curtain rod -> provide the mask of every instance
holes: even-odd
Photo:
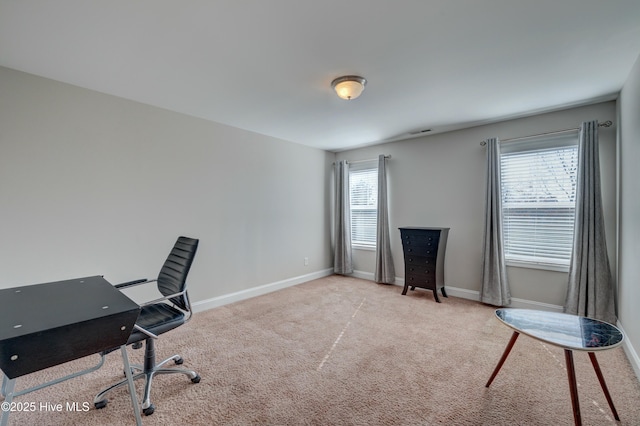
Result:
[[[378,160],[378,158],[374,158],[372,159],[368,159],[352,161],[347,161],[348,164],[354,164],[366,162],[370,162]],[[391,155],[384,155],[385,159],[388,159],[392,157]],[[335,164],[335,163],[336,162],[332,163]]]
[[[571,128],[573,129],[568,129],[550,132],[543,133],[532,135],[520,137],[501,140],[500,142],[507,142],[526,139],[536,137],[566,133],[570,132],[579,131],[581,128]],[[597,125],[600,127],[611,127],[613,124],[611,120],[606,121]],[[480,146],[486,146],[487,141],[480,142]]]

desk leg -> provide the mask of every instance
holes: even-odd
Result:
[[[84,375],[97,370],[102,367],[105,361],[105,355],[100,353],[100,360],[98,364],[92,367],[67,375],[63,377],[40,384],[27,389],[23,389],[18,392],[14,392],[14,397],[23,395],[40,389],[54,385],[79,376]],[[1,394],[4,395],[5,382],[7,381],[6,375],[2,386],[2,390]]]
[[[590,359],[597,376],[606,398],[612,412],[614,416],[615,420],[619,421],[620,420],[607,387],[605,380],[600,368],[594,352],[588,352]]]
[[[127,379],[130,395],[135,417],[137,426],[141,426],[142,424],[139,405],[138,404],[137,396],[134,383],[133,376],[131,372],[131,368],[129,363],[128,354],[126,349],[126,345],[122,345],[121,350],[123,361],[125,373]]]
[[[3,379],[3,390],[5,397],[4,401],[2,403],[3,407],[0,411],[1,413],[0,422],[0,426],[7,426],[10,412],[9,407],[10,409],[11,404],[14,394],[14,390],[16,379],[9,379],[5,376]],[[5,405],[8,407],[4,407]]]
[[[0,390],[0,396],[4,397],[6,394],[5,390],[7,383],[8,379],[1,370],[0,373],[0,374],[2,377],[3,378],[2,383]]]
[[[568,349],[564,349],[570,391],[571,397],[571,401],[573,410],[574,418],[574,422],[575,426],[582,426],[579,402],[577,384],[576,378],[572,351]]]
[[[485,387],[489,387],[492,382],[500,370],[502,366],[506,360],[520,333],[516,331],[514,331],[510,340],[499,362],[487,383],[486,383]]]

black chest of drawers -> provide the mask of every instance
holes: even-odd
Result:
[[[444,277],[444,268],[445,254],[449,228],[402,227],[400,230],[404,254],[405,271],[404,288],[402,294],[406,295],[409,286],[413,290],[417,287],[432,290],[436,301],[440,302],[437,291],[441,291],[443,296],[447,297],[445,290]]]

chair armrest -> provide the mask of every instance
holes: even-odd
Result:
[[[146,278],[142,278],[144,279],[139,279],[127,282],[114,285],[114,287],[119,288],[124,288],[152,282],[156,281],[154,280],[149,280]]]
[[[184,291],[159,298],[149,301],[140,304],[141,307],[155,304],[172,298],[181,296],[185,294],[187,290],[184,290]]]
[[[135,329],[148,336],[154,339],[158,339],[158,336],[154,334],[140,326],[136,324],[134,326]]]

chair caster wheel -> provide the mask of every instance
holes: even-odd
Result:
[[[107,406],[107,400],[102,400],[94,403],[94,407],[97,409],[101,409]]]
[[[192,383],[199,383],[201,381],[201,377],[198,375],[195,376],[195,377],[191,379]]]
[[[152,404],[148,407],[143,409],[143,413],[145,416],[149,416],[153,414],[155,410],[155,408],[153,404]]]
[[[176,365],[182,365],[184,361],[182,357],[179,357],[174,361]]]
[[[137,342],[135,343],[134,343],[130,346],[134,349],[138,349],[142,348],[142,342]]]

